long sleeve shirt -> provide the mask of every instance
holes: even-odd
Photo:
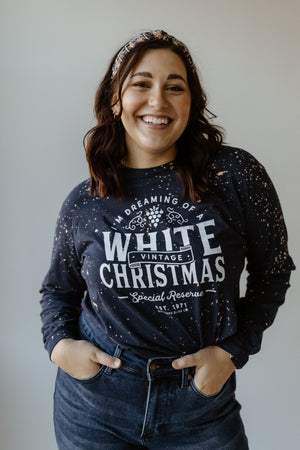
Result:
[[[172,162],[154,168],[142,169],[126,168],[125,199],[119,200],[111,196],[103,198],[89,194],[89,180],[78,185],[69,195],[63,204],[57,223],[51,264],[42,286],[42,313],[44,344],[50,355],[56,343],[63,338],[78,338],[78,318],[82,311],[99,326],[99,330],[121,346],[143,357],[182,355],[195,352],[209,345],[218,345],[236,357],[241,367],[247,362],[249,355],[259,351],[264,330],[272,324],[279,306],[283,303],[289,283],[290,272],[295,268],[287,249],[287,235],[280,205],[275,189],[265,170],[252,155],[240,149],[223,146],[210,167],[208,192],[202,201],[196,203],[181,199],[182,189]],[[246,294],[243,298],[240,294],[240,277],[246,262],[248,274]]]

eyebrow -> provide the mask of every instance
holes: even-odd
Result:
[[[167,78],[167,80],[174,80],[179,79],[185,82],[187,81],[181,75],[177,74],[169,74]],[[153,78],[152,74],[149,72],[137,72],[132,75],[131,74],[131,78],[138,76],[142,76],[150,78]]]

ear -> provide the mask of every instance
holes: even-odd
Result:
[[[111,107],[112,113],[114,116],[115,117],[119,115],[120,113],[120,103],[118,98],[118,94],[116,93],[114,93],[112,99],[112,105]]]

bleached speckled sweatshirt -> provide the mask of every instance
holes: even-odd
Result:
[[[126,200],[118,200],[112,197],[101,198],[89,195],[89,180],[80,184],[69,194],[62,207],[57,223],[51,265],[42,287],[42,313],[44,344],[50,355],[55,344],[64,337],[78,338],[78,319],[81,311],[99,326],[99,330],[121,346],[143,357],[181,355],[194,352],[209,345],[218,345],[236,357],[241,367],[247,362],[249,355],[259,351],[263,332],[273,322],[279,306],[283,303],[289,280],[290,272],[294,266],[287,249],[287,234],[277,194],[265,170],[252,155],[242,150],[223,146],[210,169],[210,189],[204,200],[198,203],[181,200],[181,186],[172,163],[148,169],[126,169]],[[240,297],[240,277],[246,261],[248,274],[246,296]]]

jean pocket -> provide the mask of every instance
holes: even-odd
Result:
[[[194,381],[194,379],[193,377],[190,381],[190,387],[194,394],[199,397],[203,399],[208,399],[206,400],[217,398],[223,391],[225,387],[227,382],[225,382],[225,383],[221,389],[217,392],[213,394],[209,395],[205,394],[198,389]]]
[[[73,376],[69,374],[69,375],[72,379],[76,381],[84,384],[87,383],[91,383],[99,379],[103,373],[106,367],[107,366],[101,365],[99,369],[96,373],[91,376],[87,378],[80,378]]]

